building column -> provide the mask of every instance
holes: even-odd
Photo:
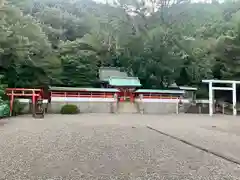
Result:
[[[212,116],[213,114],[213,87],[212,89],[213,83],[211,82],[209,82],[209,115]]]
[[[232,91],[232,95],[233,101],[232,99],[233,103],[233,115],[236,116],[237,114],[237,109],[236,104],[237,100],[236,89],[236,83],[233,83],[232,86],[233,90]]]

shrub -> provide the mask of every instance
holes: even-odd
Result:
[[[68,104],[64,105],[61,109],[61,114],[78,114],[80,111],[76,105],[71,104]]]
[[[5,103],[6,104],[2,103],[0,105],[0,118],[7,117],[10,115],[10,109],[9,105]]]

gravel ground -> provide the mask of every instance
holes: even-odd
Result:
[[[189,142],[198,146],[200,146],[214,152],[234,160],[240,162],[240,143],[239,145],[240,139],[240,124],[239,117],[225,116],[214,116],[214,117],[194,115],[181,115],[177,117],[171,116],[167,116],[163,119],[160,119],[149,122],[149,126],[157,130]]]
[[[21,117],[11,120],[0,127],[0,179],[7,180],[24,180],[28,179],[32,180],[39,179],[47,180],[76,179],[90,180],[101,179],[106,180],[110,179],[129,180],[146,180],[150,179],[155,180],[175,180],[179,179],[198,180],[229,180],[240,179],[240,167],[237,165],[177,141],[165,136],[161,135],[146,128],[145,124],[155,122],[157,117],[153,116],[138,116],[126,115],[122,116],[106,115],[59,116],[48,116],[43,120],[34,120],[29,117]]]

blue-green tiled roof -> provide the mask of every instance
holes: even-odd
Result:
[[[186,91],[180,90],[164,90],[158,89],[160,90],[156,89],[139,89],[135,92],[138,93],[155,93],[170,94],[184,94],[185,92]]]
[[[52,91],[77,91],[75,92],[79,91],[83,91],[96,92],[119,92],[119,90],[114,88],[87,88],[71,87],[50,87],[49,90]]]
[[[109,83],[111,86],[126,87],[140,87],[141,85],[141,84],[138,78],[136,77],[110,77],[109,82]]]

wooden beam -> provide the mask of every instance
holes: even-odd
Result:
[[[215,83],[228,84],[234,84],[232,83],[240,84],[240,81],[230,80],[217,80],[211,79],[213,80],[202,80],[203,83],[211,83],[209,82]]]
[[[231,87],[212,87],[213,90],[230,90],[230,91],[234,89]]]
[[[237,97],[236,92],[236,83],[233,83],[232,86],[232,93],[233,101],[232,99],[233,103],[233,115],[236,116],[237,114],[237,110],[236,105],[237,99],[236,95]]]

